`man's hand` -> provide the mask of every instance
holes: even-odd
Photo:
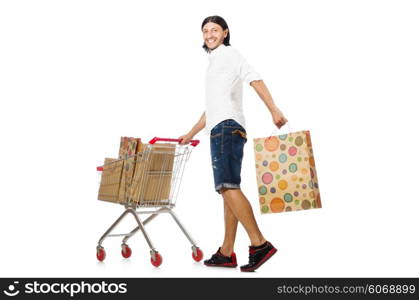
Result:
[[[271,113],[272,115],[273,122],[278,128],[279,129],[288,122],[288,121],[283,114],[278,108],[274,108]]]
[[[183,145],[189,144],[191,140],[192,140],[194,136],[189,134],[190,133],[183,135],[178,138],[182,140],[181,141],[180,144]]]

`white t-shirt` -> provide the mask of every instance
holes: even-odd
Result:
[[[255,80],[261,80],[260,74],[256,73],[240,54],[239,52],[230,46],[226,46],[222,44],[210,52],[209,57],[209,64],[206,73],[206,106],[205,110],[206,116],[206,124],[205,131],[208,135],[212,128],[222,121],[229,119],[233,119],[245,128],[245,119],[243,114],[242,101],[242,82],[249,84]]]

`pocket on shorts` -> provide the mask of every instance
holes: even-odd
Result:
[[[241,138],[245,140],[246,143],[247,139],[247,134],[244,130],[240,129],[234,129],[232,132],[233,137],[235,135],[237,135],[241,137]]]
[[[233,129],[231,133],[232,145],[232,157],[241,162],[243,158],[243,153],[244,145],[247,141],[247,136],[245,131],[240,129]]]
[[[211,140],[212,139],[214,139],[221,136],[222,134],[222,132],[216,132],[210,135]]]
[[[210,132],[210,138],[213,139],[218,137],[222,135],[223,129],[221,125],[222,124],[219,124],[215,126]]]

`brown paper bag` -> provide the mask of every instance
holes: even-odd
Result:
[[[134,176],[132,182],[132,187],[130,193],[129,202],[146,206],[156,206],[168,204],[170,196],[172,176],[173,171],[176,145],[167,143],[167,144],[144,145],[142,153],[137,154],[137,157]]]
[[[281,135],[254,139],[254,144],[257,180],[261,213],[274,213],[321,208],[321,202],[316,169],[314,158],[312,145],[309,131],[299,131]]]
[[[120,160],[112,158],[105,158],[101,179],[98,196],[98,200],[108,201],[118,203],[119,201],[119,195],[120,185],[123,167],[123,160]]]
[[[127,202],[128,195],[128,191],[130,190],[134,173],[136,158],[135,154],[140,150],[142,146],[141,139],[137,138],[127,137],[121,137],[120,144],[119,154],[119,158],[124,160],[124,166],[122,175],[121,180],[119,192],[118,202],[123,203]]]
[[[119,154],[119,158],[121,159],[125,159],[129,156],[131,156],[137,153],[138,151],[138,144],[142,143],[140,138],[126,137],[121,137],[120,141]]]

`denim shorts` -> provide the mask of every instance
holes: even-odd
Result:
[[[240,188],[241,178],[240,174],[241,170],[243,155],[243,151],[244,145],[247,141],[246,132],[242,126],[234,120],[230,119],[222,121],[211,130],[210,137],[211,153],[213,174],[214,178],[215,189],[219,194],[223,188],[237,189]]]

